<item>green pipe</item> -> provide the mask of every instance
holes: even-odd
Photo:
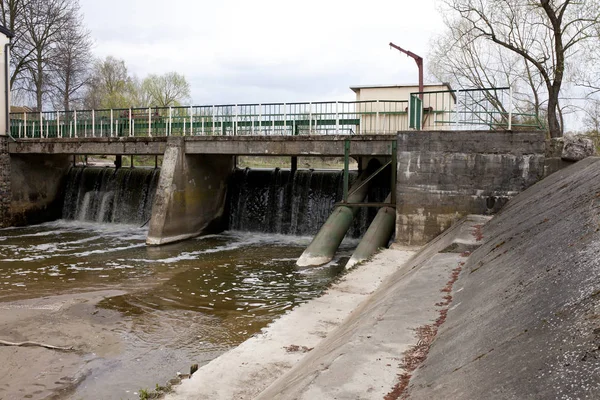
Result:
[[[325,264],[332,260],[344,237],[351,226],[353,218],[358,210],[358,207],[337,206],[317,234],[311,243],[298,260],[296,264],[301,267],[312,266],[317,266]],[[370,171],[365,170],[353,185],[350,192],[355,192],[348,197],[348,202],[353,203],[362,202],[366,196],[370,185],[368,184],[359,187],[364,180],[368,178]]]
[[[366,260],[378,251],[379,248],[386,247],[388,242],[394,231],[394,227],[396,219],[396,210],[392,207],[382,207],[378,212],[376,216],[346,265],[346,269],[352,268],[356,264]],[[385,202],[389,202],[391,198],[391,194],[386,198]]]

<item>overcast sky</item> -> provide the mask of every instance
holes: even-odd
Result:
[[[191,84],[193,104],[309,101],[354,99],[348,86],[374,84],[404,84],[418,82],[415,61],[388,47],[390,41],[425,57],[431,37],[442,28],[441,18],[436,9],[435,0],[378,0],[366,1],[308,0],[293,2],[282,0],[225,0],[208,2],[204,0],[79,0],[85,20],[94,40],[94,52],[97,57],[113,56],[124,59],[131,73],[141,78],[150,73],[158,74],[174,71],[184,74]]]

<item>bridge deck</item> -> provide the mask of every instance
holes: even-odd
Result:
[[[190,154],[209,154],[277,156],[344,156],[344,141],[351,140],[350,155],[357,156],[391,155],[391,142],[396,140],[396,135],[387,135],[341,135],[319,136],[191,136],[185,137],[185,153]],[[9,154],[63,154],[126,155],[162,155],[165,150],[168,137],[110,137],[108,138],[86,138],[16,139],[9,143]]]

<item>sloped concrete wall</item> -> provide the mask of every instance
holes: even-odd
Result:
[[[178,241],[197,236],[209,229],[212,224],[216,223],[223,217],[227,190],[227,181],[234,168],[234,157],[227,155],[213,155],[185,154],[185,143],[183,137],[175,137],[168,140],[154,203],[146,242],[150,245],[159,245]]]
[[[409,399],[597,399],[600,392],[600,226],[600,158],[588,158],[550,176],[517,196],[483,228],[484,242],[469,258],[454,286],[453,303],[424,364],[416,371],[410,383]]]
[[[469,214],[494,214],[511,198],[541,179],[544,175],[545,139],[543,132],[507,132],[455,131],[443,132],[416,131],[399,133],[398,140],[397,203],[396,241],[403,244],[425,244],[446,229],[462,216]]]

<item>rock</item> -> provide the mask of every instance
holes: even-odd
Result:
[[[564,136],[564,145],[561,156],[561,159],[568,161],[579,161],[589,156],[593,156],[595,154],[595,150],[593,142],[590,138],[584,136],[578,135],[573,136]]]

